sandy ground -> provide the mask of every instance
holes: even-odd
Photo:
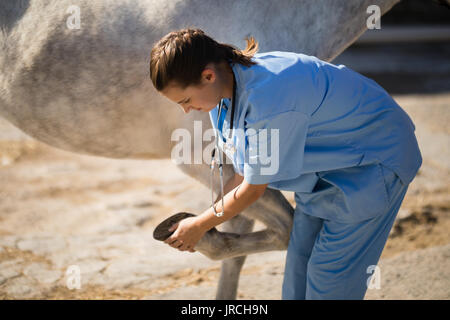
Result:
[[[180,252],[152,238],[153,229],[164,218],[181,210],[200,214],[209,204],[209,189],[181,173],[169,160],[142,161],[132,160],[117,160],[76,154],[59,150],[33,140],[5,121],[0,120],[0,299],[214,299],[221,262],[208,260],[199,253]],[[368,290],[365,299],[450,299],[450,153],[450,109],[450,93],[442,94],[393,96],[396,100],[411,116],[416,125],[416,132],[424,158],[423,165],[409,189],[380,261],[380,287]],[[285,257],[285,250],[248,256],[241,275],[237,299],[280,299]],[[80,272],[80,288],[73,289],[73,270]],[[289,200],[294,205],[292,193],[285,192]]]

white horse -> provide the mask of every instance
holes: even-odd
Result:
[[[113,158],[142,159],[169,158],[176,142],[171,140],[171,133],[178,128],[185,128],[193,135],[193,120],[202,121],[203,129],[212,128],[208,113],[192,112],[185,115],[179,107],[158,93],[153,87],[149,78],[149,53],[154,43],[170,31],[192,26],[200,28],[218,41],[228,43],[241,47],[246,36],[251,35],[259,42],[261,52],[274,50],[302,52],[330,62],[360,36],[367,28],[367,19],[378,12],[368,12],[368,6],[377,5],[381,16],[400,0],[281,0],[277,1],[233,0],[228,1],[154,0],[141,1],[129,0],[55,0],[43,1],[21,0],[1,0],[0,5],[0,115],[31,136],[52,146],[74,152]],[[294,209],[279,191],[268,188],[262,197],[240,214],[224,224],[225,232],[209,231],[198,243],[195,249],[212,259],[224,259],[216,299],[235,299],[239,275],[247,254],[272,250],[286,250],[288,243]],[[209,164],[179,165],[185,173],[209,186]],[[253,233],[254,218],[262,221],[267,229]],[[235,173],[229,163],[224,168],[225,181]]]

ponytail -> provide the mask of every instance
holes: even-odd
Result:
[[[238,63],[244,65],[248,67],[256,63],[251,60],[253,56],[258,50],[258,44],[253,37],[245,38],[247,45],[246,49],[241,51],[241,50],[237,49],[233,46],[227,44],[223,44],[219,43],[218,45],[225,51],[225,57],[233,63]]]

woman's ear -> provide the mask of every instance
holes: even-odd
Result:
[[[212,63],[210,63],[206,65],[204,70],[202,72],[202,81],[209,82],[213,82],[216,80],[217,76],[216,70],[217,70]]]

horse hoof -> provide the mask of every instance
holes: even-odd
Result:
[[[194,216],[196,215],[184,212],[180,212],[180,213],[175,214],[161,222],[155,229],[153,233],[153,238],[160,241],[164,241],[165,240],[172,235],[174,231],[168,231],[169,228],[174,224],[178,222],[183,219]]]

